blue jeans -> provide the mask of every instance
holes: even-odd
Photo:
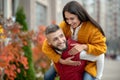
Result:
[[[44,80],[54,80],[56,76],[57,72],[55,70],[53,64],[49,69],[44,75]],[[94,80],[96,79],[89,74],[90,73],[85,72],[83,78],[83,80]]]
[[[56,76],[57,72],[55,70],[53,64],[49,69],[44,75],[44,80],[54,80]]]
[[[95,80],[95,78],[88,73],[86,71],[84,74],[83,80]]]

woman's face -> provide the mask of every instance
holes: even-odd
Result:
[[[80,24],[80,20],[79,20],[77,15],[72,14],[67,11],[65,11],[65,14],[64,12],[66,21],[72,28],[75,28],[79,26]]]

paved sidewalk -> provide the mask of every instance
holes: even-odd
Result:
[[[105,66],[102,80],[120,80],[120,61],[114,60],[105,60]]]

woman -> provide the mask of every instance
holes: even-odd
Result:
[[[68,3],[64,6],[63,11],[63,15],[64,21],[62,21],[60,25],[59,25],[62,29],[67,39],[68,38],[72,38],[72,39],[77,41],[82,44],[74,44],[70,46],[75,46],[68,52],[72,55],[75,55],[77,53],[83,51],[81,50],[85,50],[87,52],[81,56],[88,55],[93,55],[98,56],[106,52],[107,47],[106,46],[106,38],[104,33],[102,29],[98,23],[90,17],[88,13],[86,11],[79,3],[75,1],[72,1]],[[95,80],[97,77],[96,64],[95,62],[91,62],[89,60],[85,68],[84,80]],[[53,51],[47,43],[48,42],[44,42],[43,47],[42,49],[45,54],[52,60],[54,61],[52,62],[58,63],[56,62],[60,62],[62,63],[60,56],[61,55],[59,55]]]

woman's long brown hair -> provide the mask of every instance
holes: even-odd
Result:
[[[63,11],[63,18],[67,24],[65,16],[65,11],[66,11],[72,14],[77,15],[80,21],[83,22],[90,21],[93,25],[94,23],[95,27],[97,27],[101,32],[104,36],[105,36],[104,32],[99,24],[93,19],[81,5],[76,1],[73,1],[69,2],[64,6]]]

